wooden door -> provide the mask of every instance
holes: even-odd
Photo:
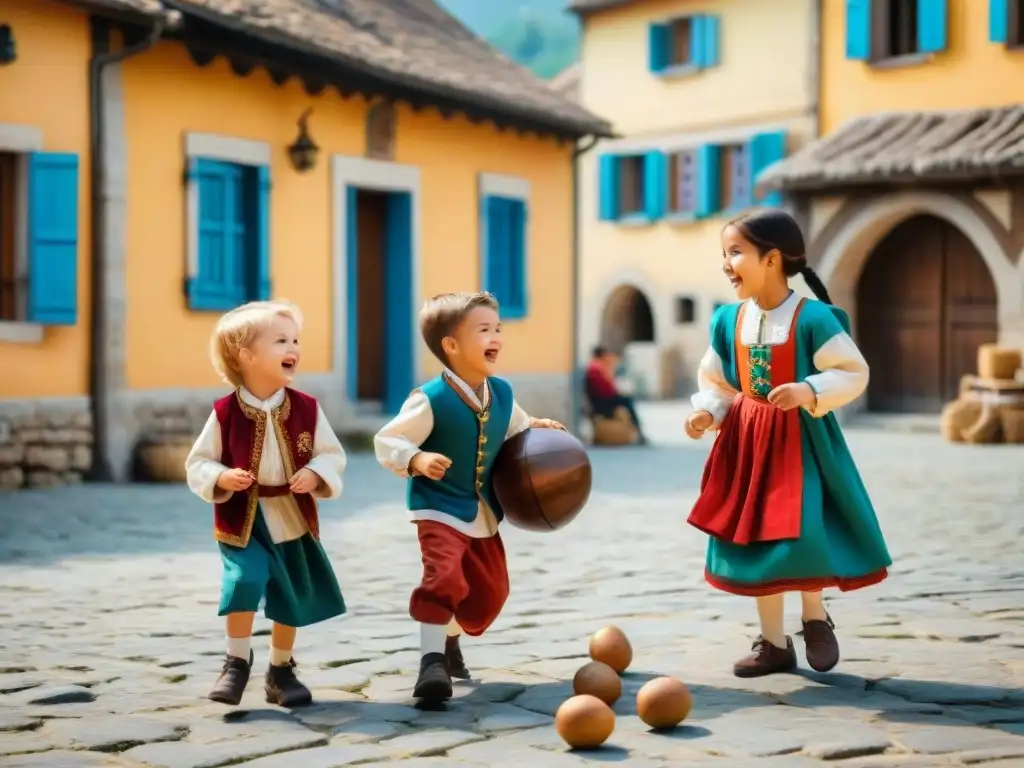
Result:
[[[967,238],[948,222],[931,216],[918,216],[901,223],[880,242],[868,260],[858,286],[858,339],[872,372],[867,396],[870,410],[885,412],[936,412],[957,393],[960,377],[975,370],[977,345],[996,339],[997,327],[995,287],[985,263]]]

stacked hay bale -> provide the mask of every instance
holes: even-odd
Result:
[[[949,441],[977,444],[1008,443],[1024,443],[1024,382],[1019,378],[1022,364],[1021,350],[1000,347],[993,343],[978,347],[978,376],[964,376],[961,382],[958,398],[943,409],[941,423],[942,434]]]

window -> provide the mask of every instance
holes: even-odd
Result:
[[[644,178],[644,163],[642,157],[623,157],[621,160],[619,184],[620,214],[626,216],[644,213],[644,193],[645,189]]]
[[[669,212],[679,215],[692,215],[696,211],[697,193],[697,165],[696,152],[692,150],[685,150],[673,153],[669,157],[669,177],[670,181],[669,198]]]
[[[605,221],[619,221],[652,222],[661,218],[664,214],[667,183],[666,156],[661,151],[650,151],[640,154],[602,155],[599,160],[599,219]]]
[[[692,15],[650,25],[648,45],[649,69],[654,74],[669,73],[690,69],[698,70],[717,66],[719,62],[719,20],[717,16],[707,15]]]
[[[0,152],[0,321],[23,322],[50,326],[77,324],[79,163],[77,155],[39,152],[20,153]]]
[[[721,147],[720,154],[720,193],[719,206],[722,210],[731,211],[738,210],[751,204],[752,200],[751,189],[751,180],[749,172],[749,158],[746,144],[734,144]]]
[[[254,166],[203,158],[191,158],[189,166],[190,183],[194,185],[196,201],[193,209],[195,213],[196,262],[187,284],[190,309],[200,311],[225,311],[249,301],[270,298],[269,265],[269,169],[265,166]]]
[[[989,37],[992,42],[1000,43],[1012,48],[1024,47],[1024,0],[989,0]]]
[[[515,319],[525,317],[527,313],[527,205],[524,199],[495,195],[483,196],[483,243],[484,247],[483,278],[484,288],[495,296],[500,304],[503,318]]]
[[[848,59],[877,62],[925,53],[936,53],[947,47],[947,0],[846,0],[846,55]]]
[[[691,324],[695,322],[695,300],[691,297],[676,297],[675,307],[676,311],[676,323],[681,325],[684,324]]]

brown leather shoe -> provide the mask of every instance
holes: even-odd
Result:
[[[451,677],[462,680],[471,680],[471,674],[465,664],[459,641],[459,636],[449,636],[446,641],[446,649],[445,654],[447,667]]]
[[[791,637],[786,637],[787,645],[786,649],[779,648],[763,638],[759,636],[752,645],[752,653],[736,662],[734,666],[734,673],[736,677],[747,678],[758,677],[776,673],[793,671],[797,666],[797,660]]]
[[[840,651],[837,638],[834,631],[835,624],[826,613],[826,620],[813,620],[803,622],[803,630],[802,634],[805,645],[806,660],[812,669],[819,672],[828,672],[836,666],[840,658]]]

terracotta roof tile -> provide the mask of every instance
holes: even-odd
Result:
[[[1004,107],[936,112],[907,112],[878,114],[852,120],[830,135],[815,140],[791,156],[765,170],[757,181],[760,189],[818,189],[920,179],[971,178],[1024,174],[1024,105]]]
[[[358,66],[423,92],[455,98],[579,135],[593,133],[610,134],[609,123],[553,90],[549,84],[511,61],[480,39],[432,0],[167,0],[167,5],[188,12],[200,13],[211,22],[228,24],[267,41],[331,59],[348,66]]]

